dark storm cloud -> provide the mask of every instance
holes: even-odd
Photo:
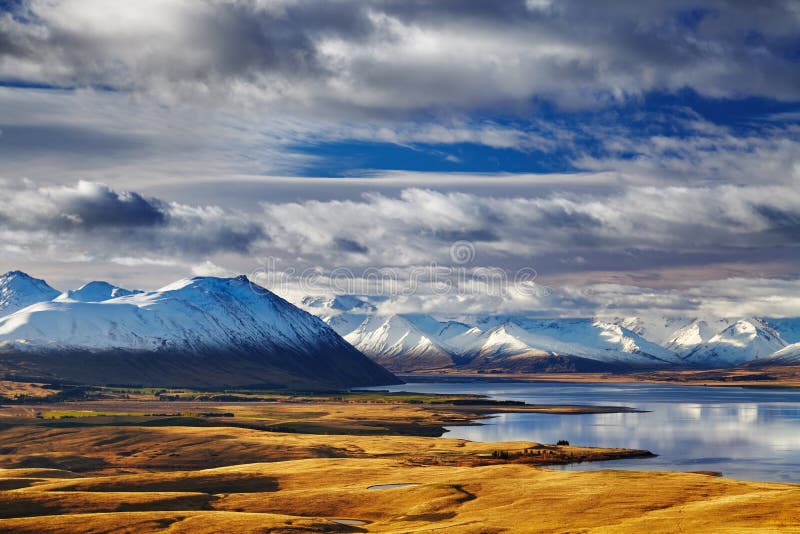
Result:
[[[82,251],[90,255],[115,256],[137,254],[155,254],[171,256],[199,257],[222,252],[249,253],[256,242],[268,239],[263,227],[256,221],[213,207],[200,207],[166,202],[159,199],[145,197],[135,192],[118,192],[102,184],[83,181],[74,186],[36,188],[32,184],[22,189],[11,189],[0,194],[0,230],[6,231],[6,240],[26,242],[26,246],[59,247]]]
[[[98,188],[90,194],[65,196],[60,206],[61,212],[58,216],[58,223],[68,227],[78,227],[84,229],[92,229],[100,227],[145,227],[166,224],[168,216],[166,204],[154,199],[146,199],[137,193],[119,193],[106,187]]]

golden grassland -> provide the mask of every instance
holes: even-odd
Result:
[[[22,396],[26,396],[34,399],[46,397],[54,393],[54,389],[45,387],[45,384],[39,383],[18,382],[6,380],[0,380],[0,397],[7,398],[16,398]]]
[[[717,532],[800,531],[800,485],[742,482],[696,473],[647,473],[607,470],[583,472],[551,471],[546,465],[645,455],[644,451],[548,445],[529,442],[484,443],[433,437],[446,424],[467,424],[498,411],[523,410],[580,412],[577,407],[494,405],[473,397],[369,394],[277,395],[273,400],[213,402],[191,400],[165,401],[158,391],[116,392],[117,397],[89,401],[6,405],[0,408],[0,532],[569,532]],[[383,484],[411,484],[390,489],[368,489]],[[183,399],[197,398],[190,392],[180,392]]]

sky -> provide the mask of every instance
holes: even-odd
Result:
[[[186,276],[246,274],[293,301],[306,294],[351,293],[372,295],[385,312],[526,313],[547,316],[660,314],[800,316],[800,3],[793,1],[612,1],[333,0],[329,1],[257,0],[8,0],[0,3],[0,270],[22,269],[65,291],[97,278],[128,287],[152,289]]]

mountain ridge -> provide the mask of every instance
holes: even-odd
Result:
[[[358,352],[318,318],[296,307],[263,287],[253,284],[244,276],[232,278],[197,277],[180,280],[154,291],[127,294],[103,300],[86,302],[68,298],[39,302],[0,318],[0,369],[6,372],[38,370],[48,377],[80,381],[89,374],[93,381],[140,383],[163,386],[241,386],[254,384],[341,387],[398,383],[396,377]]]
[[[21,271],[10,271],[0,276],[0,316],[11,314],[30,305],[38,302],[47,301],[57,297],[61,293],[48,285],[44,280],[33,277]]]
[[[729,318],[676,316],[567,318],[541,318],[522,315],[481,315],[438,318],[423,314],[398,314],[362,313],[364,303],[370,303],[367,297],[351,297],[360,313],[352,313],[344,307],[312,309],[358,349],[393,370],[405,372],[423,369],[428,364],[427,370],[442,369],[500,370],[521,369],[585,369],[614,371],[653,368],[703,368],[736,366],[756,358],[762,359],[789,344],[781,338],[781,326],[800,340],[800,319]],[[404,343],[384,346],[374,342],[380,336],[376,329],[388,322],[393,322],[394,338]],[[398,327],[404,318],[411,324],[405,331]],[[432,354],[430,346],[436,349],[427,362],[422,356]]]

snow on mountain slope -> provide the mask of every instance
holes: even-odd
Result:
[[[800,364],[800,342],[789,345],[777,351],[770,355],[756,361],[757,364],[791,365]]]
[[[796,317],[791,318],[765,318],[764,322],[778,332],[783,340],[789,344],[800,343],[800,318]]]
[[[675,337],[677,331],[692,323],[695,319],[690,317],[655,315],[648,315],[644,316],[618,317],[606,321],[611,322],[631,331],[645,339],[664,347]]]
[[[337,295],[332,297],[316,296],[308,296],[303,298],[300,306],[316,314],[323,314],[335,312],[370,313],[375,311],[376,307],[372,304],[362,299],[352,295]]]
[[[59,295],[58,291],[51,287],[43,280],[34,278],[20,271],[12,271],[0,276],[0,316],[7,315],[33,304],[54,299]]]
[[[359,350],[390,369],[400,370],[427,369],[451,366],[453,362],[452,355],[430,336],[416,326],[412,320],[400,315],[393,315],[388,317],[374,316],[367,317],[357,328],[345,336],[346,340]]]
[[[575,356],[610,363],[633,365],[666,365],[678,362],[674,354],[626,329],[612,323],[588,319],[558,319],[550,320],[515,318],[499,327],[532,350],[547,353],[568,356]]]
[[[500,362],[505,358],[537,358],[552,355],[584,358],[617,365],[642,366],[660,366],[679,362],[673,353],[615,324],[587,319],[563,319],[541,320],[509,316],[490,316],[463,318],[458,321],[441,321],[429,315],[411,314],[380,316],[345,313],[324,319],[359,350],[391,369],[402,370],[428,369],[466,365],[483,365],[489,362]]]
[[[70,290],[61,294],[53,300],[60,301],[97,302],[105,301],[114,298],[136,294],[143,292],[138,290],[128,290],[108,283],[103,281],[94,281],[88,283],[76,290]]]
[[[684,356],[683,360],[691,364],[706,367],[721,367],[732,366],[768,356],[785,347],[786,343],[779,334],[762,320],[755,318],[738,320],[720,332],[714,335],[707,341],[695,347]]]
[[[439,321],[429,315],[419,314],[410,314],[383,316],[344,313],[325,317],[325,321],[349,342],[362,352],[390,369],[406,371],[424,368],[428,369],[452,366],[460,353],[447,343],[470,328],[468,325],[452,321]]]
[[[484,360],[500,360],[511,357],[528,356],[546,356],[551,352],[537,347],[536,343],[532,341],[533,336],[514,323],[508,322],[482,333],[477,339],[472,349],[474,353],[474,359]]]
[[[241,276],[227,279],[208,277],[185,279],[151,292],[131,294],[96,302],[84,302],[74,299],[37,303],[0,319],[0,347],[11,352],[53,352],[107,354],[120,351],[132,351],[137,353],[194,355],[233,354],[255,360],[256,368],[259,358],[271,368],[299,379],[309,377],[343,385],[393,383],[396,379],[357,352],[323,322]],[[270,376],[265,367],[259,375],[263,378]],[[215,364],[223,367],[226,363],[221,358]]]
[[[787,339],[800,341],[800,319],[769,319],[776,329],[758,319],[704,318],[650,314],[639,316],[609,318],[543,319],[509,315],[461,316],[455,321],[443,321],[429,315],[403,314],[392,320],[392,342],[376,343],[380,336],[371,332],[384,324],[387,319],[376,319],[373,314],[342,312],[334,318],[326,317],[326,322],[371,357],[392,358],[394,369],[403,368],[403,357],[432,351],[435,346],[436,357],[431,361],[445,361],[446,365],[465,366],[489,362],[500,365],[502,358],[540,358],[546,355],[582,358],[619,367],[653,367],[671,365],[696,366],[728,366],[768,355],[785,345],[780,330],[786,332]],[[450,356],[448,361],[441,357],[442,351]],[[422,361],[414,356],[414,365],[418,366]]]
[[[326,324],[327,324],[343,338],[355,330],[370,316],[365,314],[354,314],[344,313],[346,314],[331,315],[327,316],[323,315],[320,316]]]
[[[114,348],[155,350],[161,348],[188,349],[264,344],[272,346],[313,346],[318,337],[326,337],[328,329],[316,318],[309,320],[295,308],[275,295],[250,284],[245,277],[226,279],[197,277],[180,281],[155,291],[124,296],[97,302],[87,302],[66,300],[38,303],[0,320],[0,342],[15,342],[23,339],[26,346],[76,347],[96,349]]]
[[[430,338],[441,345],[445,345],[453,338],[463,333],[471,328],[469,325],[455,321],[441,321],[427,314],[403,314],[403,317],[418,329],[423,332]]]
[[[723,318],[718,319],[695,319],[684,326],[675,331],[664,344],[666,348],[683,357],[687,355],[699,346],[710,341],[715,336],[719,334],[732,325],[735,321]]]
[[[476,326],[472,326],[454,336],[450,336],[445,340],[444,344],[452,353],[464,356],[470,355],[479,352],[479,347],[483,345],[481,341],[485,336],[485,332]]]

